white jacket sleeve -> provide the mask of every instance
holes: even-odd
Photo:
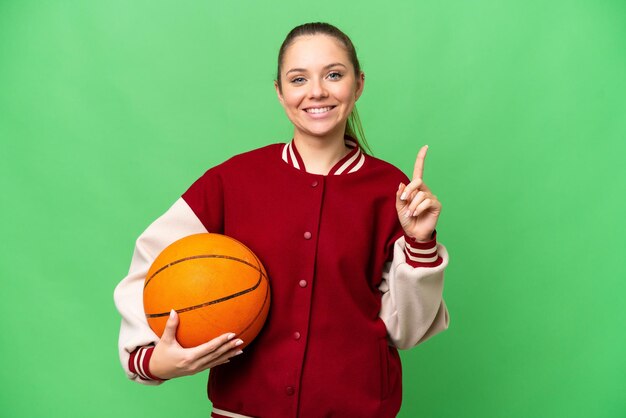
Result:
[[[143,354],[134,356],[134,368],[137,373],[133,373],[128,365],[131,354],[138,348],[156,344],[159,339],[149,326],[146,319],[143,306],[143,289],[145,277],[154,259],[159,255],[162,250],[175,241],[186,236],[198,233],[206,233],[206,229],[185,201],[180,197],[169,210],[150,225],[137,239],[128,275],[115,287],[114,296],[115,305],[122,317],[119,338],[119,352],[121,363],[129,378],[135,381],[146,384],[158,384],[162,381],[151,380],[142,367]]]
[[[379,289],[382,294],[382,304],[379,316],[385,323],[391,344],[400,349],[407,349],[415,346],[447,328],[449,324],[449,315],[442,296],[444,280],[444,270],[448,263],[448,254],[444,246],[436,243],[436,257],[441,258],[441,262],[435,267],[414,267],[416,258],[411,256],[407,249],[412,248],[406,245],[405,237],[401,237],[394,243],[394,252],[392,261],[387,263]]]

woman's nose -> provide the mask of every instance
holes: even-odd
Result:
[[[309,84],[310,88],[309,95],[312,98],[324,98],[328,96],[328,93],[323,83],[323,81],[319,80],[314,80]]]

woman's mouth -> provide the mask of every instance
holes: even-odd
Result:
[[[333,109],[336,106],[327,106],[325,107],[313,107],[304,109],[304,111],[310,114],[322,114],[327,112]]]

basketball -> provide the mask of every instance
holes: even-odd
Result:
[[[254,253],[237,240],[220,234],[204,233],[187,236],[173,243],[162,251],[152,264],[145,279],[143,297],[145,314],[151,329],[161,338],[172,308],[179,314],[179,322],[176,337],[181,346],[188,348],[204,343],[225,333],[233,332],[244,342],[241,348],[247,346],[259,333],[266,319],[270,304],[270,294],[269,281],[264,268]]]

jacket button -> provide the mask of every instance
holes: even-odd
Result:
[[[305,288],[307,285],[307,281],[305,280],[300,280],[299,282],[299,286],[303,288]]]
[[[298,332],[294,332],[293,336],[294,340],[299,340],[301,338],[301,334]]]
[[[311,239],[312,235],[311,232],[308,231],[304,233],[304,238],[308,240]]]
[[[292,396],[295,392],[295,391],[294,387],[290,386],[287,386],[285,390],[285,392],[288,396]]]
[[[313,188],[317,186],[318,186],[319,182],[316,180],[315,180],[311,183],[311,187],[313,187]]]

